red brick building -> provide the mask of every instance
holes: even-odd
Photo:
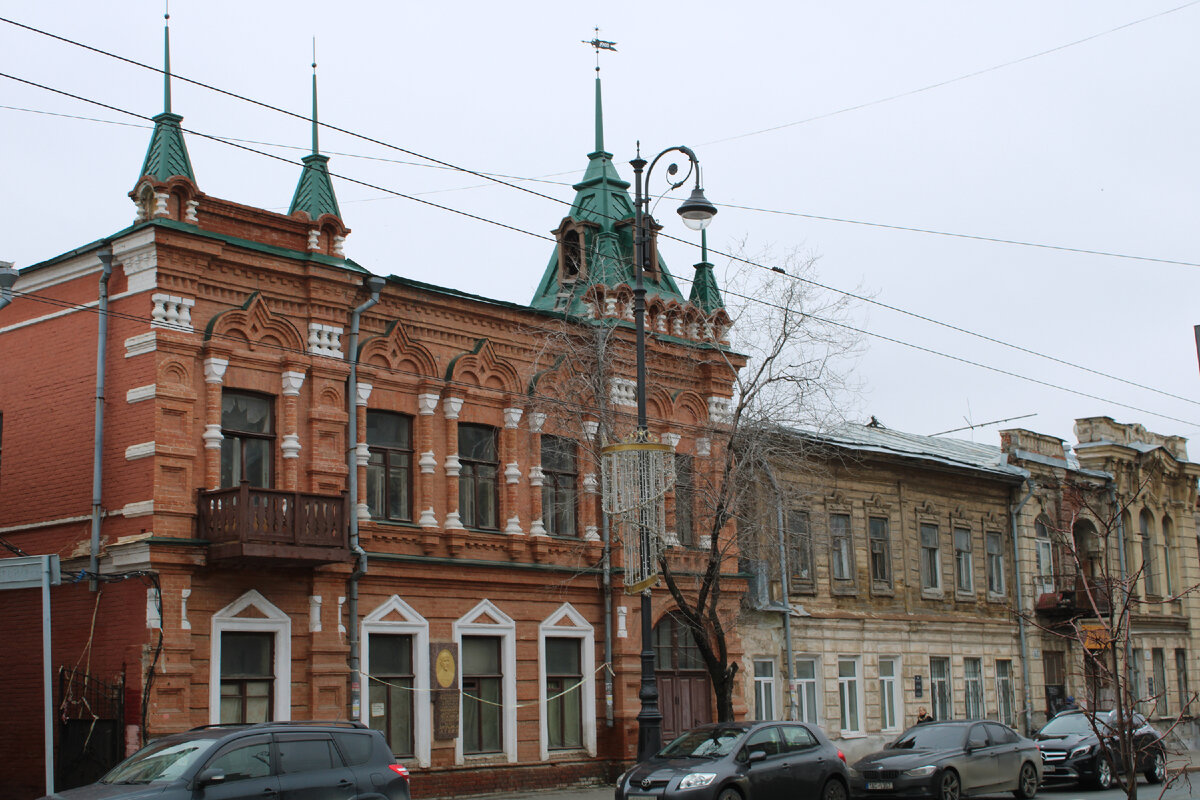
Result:
[[[156,735],[220,721],[354,717],[386,731],[419,796],[558,784],[614,775],[636,745],[640,637],[635,600],[622,594],[619,546],[605,569],[606,536],[598,496],[598,429],[620,434],[632,420],[631,200],[600,138],[533,301],[525,307],[397,276],[379,280],[342,253],[348,235],[315,137],[288,215],[207,196],[194,175],[169,93],[135,188],[135,223],[114,235],[21,270],[10,304],[0,310],[0,535],[13,551],[61,556],[65,584],[52,590],[53,669],[123,683],[123,711],[113,727],[123,752]],[[730,368],[719,350],[728,325],[708,264],[700,264],[691,296],[683,297],[660,256],[649,281],[650,428],[673,444],[698,485],[720,458],[720,416],[732,392]],[[13,687],[0,730],[0,783],[14,799],[40,795],[40,608],[35,590],[0,592],[0,665]],[[654,593],[667,734],[712,713],[701,676],[669,652],[689,645],[671,620],[665,591]],[[680,570],[699,562],[704,505],[690,484],[670,500],[668,524]],[[606,330],[617,353],[601,399],[571,388],[574,348]],[[63,741],[68,722],[101,715],[65,682],[56,693],[61,776],[71,783],[87,768]],[[742,585],[731,576],[723,600],[735,614]],[[674,687],[690,686],[682,709]],[[458,670],[443,670],[446,648]]]

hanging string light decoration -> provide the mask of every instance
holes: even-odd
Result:
[[[621,532],[625,565],[624,582],[628,594],[636,594],[653,585],[657,579],[657,564],[666,527],[666,496],[675,484],[674,449],[670,445],[647,441],[636,441],[606,446],[602,450],[602,508],[613,517],[614,527]]]

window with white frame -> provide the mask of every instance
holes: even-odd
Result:
[[[279,720],[290,720],[291,682],[290,617],[255,590],[250,590],[212,616],[211,622],[210,664],[218,666],[209,685],[209,723]],[[244,616],[247,610],[257,616]]]
[[[955,528],[953,533],[955,552],[956,578],[956,591],[960,593],[973,593],[973,559],[971,530],[964,528]]]
[[[1008,660],[996,660],[996,678],[997,716],[999,721],[1011,727],[1014,723],[1014,702],[1012,672],[1012,662]]]
[[[1048,527],[1044,521],[1039,519],[1035,524],[1035,560],[1036,564],[1035,587],[1035,600],[1037,595],[1050,593],[1054,591],[1053,560],[1053,550]]]
[[[920,527],[921,553],[920,567],[922,588],[926,590],[937,590],[941,588],[940,539],[939,528],[936,524],[922,523]]]
[[[775,689],[775,663],[771,660],[754,660],[755,720],[771,720],[776,719],[774,707]]]
[[[813,724],[819,724],[818,693],[818,664],[817,659],[809,657],[798,657],[795,661],[795,668],[793,672],[793,694],[797,707],[796,720]]]
[[[453,624],[454,641],[459,645],[461,691],[460,696],[460,734],[456,740],[455,758],[458,764],[464,763],[464,756],[475,754],[503,753],[509,762],[516,762],[517,756],[515,621],[489,600],[483,600]]]
[[[249,724],[265,722],[273,719],[272,699],[274,679],[273,634],[265,632],[228,631],[221,633],[220,722]]]
[[[952,703],[952,691],[950,675],[950,659],[943,657],[930,657],[930,690],[932,710],[932,714],[936,720],[948,720],[953,718]]]
[[[854,657],[843,657],[838,659],[838,684],[842,734],[853,734],[862,732],[860,709],[861,705],[861,687],[859,679],[859,659]]]
[[[584,750],[593,757],[596,753],[596,707],[594,631],[588,620],[569,603],[565,603],[539,624],[539,646],[541,681],[539,702],[543,710],[540,721],[540,755],[543,760],[549,758],[550,752],[558,750]]]
[[[1003,539],[1000,532],[990,531],[985,534],[986,544],[988,591],[990,595],[1003,595],[1006,591],[1006,586],[1003,551]]]
[[[366,702],[362,704],[360,721],[384,733],[395,756],[415,758],[419,766],[429,767],[431,756],[431,703],[415,700],[429,695],[430,683],[428,622],[411,606],[397,595],[393,595],[363,617],[360,663],[367,665],[367,674],[362,677]]]
[[[899,706],[900,700],[899,680],[900,676],[899,659],[892,657],[880,657],[879,662],[879,697],[881,713],[881,731],[898,730],[902,714]]]
[[[984,684],[982,668],[982,660],[978,658],[964,658],[964,686],[965,714],[968,719],[979,719],[986,717],[984,699]]]

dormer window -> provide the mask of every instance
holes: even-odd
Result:
[[[552,232],[556,238],[558,246],[558,273],[560,285],[572,286],[587,275],[586,230],[589,224],[566,217],[558,228]]]

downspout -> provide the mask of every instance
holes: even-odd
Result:
[[[781,490],[769,463],[764,465],[764,470],[776,495],[776,518],[778,542],[781,592],[783,607],[781,611],[783,624],[785,661],[784,666],[785,688],[784,695],[787,707],[788,719],[795,720],[796,705],[794,701],[792,671],[794,661],[790,620],[791,613],[789,589],[787,577],[788,566],[785,536],[783,497]]]
[[[1027,622],[1023,610],[1023,580],[1020,574],[1020,564],[1018,528],[1018,517],[1023,508],[1032,497],[1037,488],[1036,482],[1030,478],[1026,478],[1025,483],[1029,488],[1024,498],[1014,507],[1010,508],[1010,514],[1014,560],[1014,579],[1016,594],[1016,602],[1022,670],[1023,699],[1024,703],[1023,715],[1025,723],[1025,734],[1029,735],[1032,730],[1032,698],[1026,626]]]
[[[601,530],[603,553],[602,561],[603,567],[604,623],[604,659],[606,667],[604,679],[605,697],[605,717],[607,727],[614,727],[614,696],[612,660],[613,656],[613,645],[612,624],[613,602],[611,562],[611,539],[609,514],[601,512],[602,526]]]
[[[356,402],[358,389],[357,376],[359,326],[362,313],[376,304],[385,281],[382,277],[371,275],[364,282],[371,296],[352,312],[350,337],[347,355],[350,365],[347,402],[349,422],[347,449],[348,465],[348,504],[350,549],[355,559],[355,566],[348,580],[348,628],[349,662],[351,685],[351,720],[358,721],[361,715],[361,668],[359,652],[358,587],[360,578],[367,573],[367,557],[359,542],[358,509],[357,452],[358,434]]]
[[[1130,614],[1130,598],[1133,588],[1128,581],[1128,566],[1126,560],[1126,547],[1123,509],[1118,504],[1114,479],[1110,477],[1106,481],[1111,505],[1117,515],[1118,545],[1118,561],[1121,584],[1124,590],[1122,618],[1121,624],[1124,631],[1125,647],[1125,669],[1120,671],[1118,686],[1129,687],[1130,667],[1133,663],[1132,642],[1132,632]],[[1130,691],[1131,709],[1136,709],[1136,691]],[[1117,707],[1118,713],[1123,713],[1122,708],[1123,699],[1118,690]],[[1110,589],[1110,599],[1112,594]]]
[[[108,322],[108,284],[111,277],[113,254],[111,248],[106,247],[97,254],[102,266],[99,284],[98,307],[98,328],[94,425],[91,531],[89,556],[90,590],[95,592],[98,587],[99,558],[103,469],[102,458],[104,411],[106,384],[106,357]]]
[[[0,261],[0,310],[12,302],[12,289],[18,276],[18,272],[15,268],[12,262]]]

